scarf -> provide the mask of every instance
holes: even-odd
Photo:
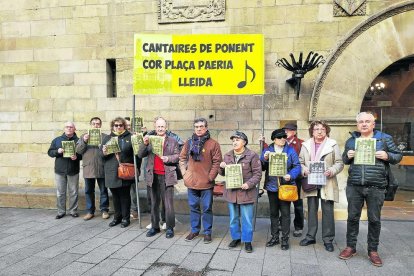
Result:
[[[325,138],[321,144],[320,145],[317,151],[315,153],[315,142],[314,138],[311,138],[311,161],[320,161],[322,149],[323,149],[326,143],[327,139],[327,137],[325,137]]]
[[[115,136],[119,136],[123,134],[123,132],[124,134],[126,130],[124,130],[121,132],[112,131],[112,132]]]
[[[191,142],[191,146],[190,153],[194,161],[201,161],[202,150],[205,142],[210,138],[210,134],[208,130],[207,131],[203,136],[199,137],[195,134],[192,135]]]

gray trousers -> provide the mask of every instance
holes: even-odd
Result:
[[[322,239],[324,243],[330,243],[334,240],[335,234],[334,208],[334,201],[321,199],[322,219]],[[316,235],[318,228],[318,221],[319,197],[315,196],[313,197],[307,197],[308,207],[308,231],[306,237],[311,240],[316,240]]]
[[[76,213],[78,206],[78,198],[79,178],[79,174],[73,175],[74,176],[55,174],[55,181],[57,189],[57,205],[58,215],[66,214],[66,193],[68,190],[69,202],[69,207],[68,212],[71,214]]]

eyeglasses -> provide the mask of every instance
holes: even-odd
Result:
[[[114,127],[123,127],[125,125],[121,124],[114,124]]]

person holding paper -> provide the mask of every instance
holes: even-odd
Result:
[[[368,232],[367,241],[368,257],[371,263],[375,266],[382,266],[382,261],[378,253],[379,240],[381,229],[381,210],[384,202],[386,187],[388,183],[387,178],[388,172],[386,167],[390,164],[396,164],[400,162],[402,158],[402,154],[395,144],[391,136],[378,130],[374,130],[375,124],[375,118],[371,113],[365,112],[361,112],[356,116],[357,127],[358,131],[353,132],[351,137],[346,142],[342,158],[345,164],[349,165],[346,193],[348,204],[347,232],[346,237],[347,242],[347,247],[341,251],[339,258],[347,260],[356,254],[357,239],[359,231],[359,223],[362,209],[365,201],[367,207],[368,221]],[[357,138],[376,138],[375,165],[354,164],[355,150],[355,144]]]
[[[55,158],[54,173],[55,171],[55,181],[57,189],[57,210],[58,212],[55,218],[60,219],[66,215],[66,195],[67,189],[69,194],[69,212],[72,217],[78,217],[77,208],[78,210],[78,193],[79,183],[80,161],[83,157],[77,153],[68,158],[63,157],[64,153],[62,142],[67,141],[77,142],[78,138],[75,132],[76,128],[74,122],[66,122],[64,128],[64,133],[60,136],[55,138],[51,143],[48,153],[49,157]]]
[[[316,235],[318,228],[318,218],[319,200],[321,201],[322,219],[322,239],[326,250],[330,252],[334,251],[333,241],[335,237],[334,202],[339,202],[339,190],[336,175],[343,170],[344,166],[338,144],[334,139],[329,138],[330,128],[328,124],[323,121],[314,121],[310,124],[309,131],[310,138],[302,144],[302,148],[300,154],[300,159],[302,170],[302,175],[307,178],[310,173],[310,165],[312,161],[321,161],[325,162],[325,170],[323,174],[326,178],[326,185],[315,186],[315,190],[306,192],[302,189],[302,196],[307,198],[308,212],[308,230],[305,238],[300,243],[301,246],[307,246],[316,243]]]
[[[151,205],[151,224],[152,226],[146,234],[147,237],[151,237],[160,232],[160,207],[161,199],[163,200],[165,208],[166,224],[166,238],[170,238],[174,237],[175,215],[173,199],[174,195],[174,185],[177,184],[177,177],[175,164],[178,163],[179,155],[179,150],[178,143],[174,138],[166,136],[167,122],[164,118],[160,117],[155,122],[156,135],[163,138],[162,149],[163,155],[159,156],[154,153],[148,134],[144,138],[144,143],[140,145],[138,155],[141,158],[147,157],[147,161],[145,169],[146,172],[145,177],[146,184],[150,187]]]
[[[202,218],[204,233],[204,243],[208,244],[212,242],[212,235],[213,214],[212,210],[213,198],[213,187],[220,168],[220,164],[222,160],[222,155],[219,143],[210,137],[210,133],[208,130],[208,124],[206,118],[196,118],[193,123],[194,129],[194,134],[186,142],[180,154],[179,161],[180,169],[183,175],[184,183],[188,189],[188,202],[190,209],[191,232],[186,236],[185,241],[190,242],[198,236],[201,228],[201,220]],[[203,208],[201,211],[200,204]]]
[[[132,143],[131,142],[131,133],[126,128],[126,122],[124,118],[120,117],[117,117],[110,122],[111,134],[103,138],[102,145],[102,151],[104,163],[105,179],[105,186],[111,190],[114,208],[114,216],[113,221],[109,223],[110,228],[121,223],[122,229],[130,225],[130,208],[131,204],[130,191],[130,186],[134,184],[134,180],[123,180],[118,177],[118,169],[119,163],[134,163]],[[110,153],[106,144],[113,139],[118,142],[120,152]]]
[[[230,219],[230,231],[232,239],[229,245],[230,248],[236,248],[240,242],[244,242],[245,251],[249,253],[253,251],[252,243],[253,237],[253,225],[254,203],[257,197],[257,191],[256,187],[260,182],[262,176],[261,163],[258,155],[254,152],[246,147],[248,140],[247,136],[242,132],[236,131],[231,137],[233,149],[224,155],[223,160],[220,164],[220,168],[219,173],[224,176],[226,172],[226,166],[234,164],[241,164],[242,172],[242,184],[240,188],[234,189],[230,189],[226,188],[223,193],[223,197],[228,203]]]
[[[274,142],[268,146],[270,147],[264,149],[261,155],[262,166],[265,171],[265,179],[264,188],[267,192],[269,200],[271,227],[271,239],[267,242],[266,246],[271,247],[280,243],[279,238],[279,229],[278,225],[279,217],[279,210],[282,217],[282,235],[281,250],[289,250],[290,220],[290,202],[279,200],[278,195],[278,186],[281,185],[288,184],[295,185],[295,179],[300,175],[300,165],[298,156],[293,147],[289,146],[286,142],[287,135],[284,129],[275,129],[271,135],[271,140]],[[287,156],[286,169],[287,167],[287,174],[281,177],[269,175],[269,154],[273,152],[278,153],[285,153]]]
[[[82,135],[78,141],[76,147],[76,152],[82,155],[83,176],[85,181],[85,194],[87,214],[82,218],[86,221],[91,219],[94,217],[95,209],[95,181],[97,182],[100,193],[100,209],[103,219],[109,219],[109,200],[108,191],[105,185],[105,178],[103,162],[99,147],[104,136],[104,134],[99,134],[99,137],[90,137],[89,132]],[[92,130],[100,130],[102,123],[101,119],[98,117],[94,117],[90,119],[90,126]],[[91,145],[91,139],[99,140],[99,145]]]

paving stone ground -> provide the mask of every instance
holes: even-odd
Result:
[[[165,239],[165,231],[149,239],[145,235],[146,231],[145,227],[149,222],[149,214],[143,214],[141,230],[137,220],[133,220],[130,226],[124,229],[117,226],[111,228],[107,225],[111,220],[104,220],[98,216],[89,221],[83,221],[82,217],[76,218],[66,216],[60,220],[55,220],[56,210],[0,208],[0,275],[164,275],[320,275],[414,275],[414,221],[383,221],[379,251],[384,263],[384,267],[375,267],[370,264],[366,252],[367,221],[361,222],[356,256],[347,261],[340,260],[337,255],[345,246],[346,221],[336,221],[335,251],[332,253],[325,251],[319,233],[317,244],[306,247],[299,246],[300,238],[290,238],[291,250],[281,251],[280,246],[266,248],[265,243],[269,236],[269,219],[258,218],[254,238],[254,253],[246,253],[241,246],[235,249],[229,249],[227,245],[231,240],[228,225],[228,217],[214,217],[213,242],[209,244],[203,244],[202,235],[189,243],[184,240],[189,228],[189,216],[179,216],[174,239]]]

